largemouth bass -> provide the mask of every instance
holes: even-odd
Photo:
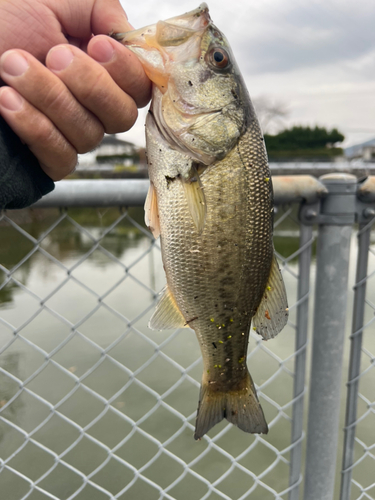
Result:
[[[156,238],[160,233],[163,262],[168,281],[148,326],[155,330],[189,327],[195,331],[202,353],[204,367],[194,439],[199,439],[224,418],[246,432],[267,433],[268,427],[246,364],[248,341],[251,324],[256,332],[266,340],[278,334],[287,322],[288,312],[284,282],[274,255],[272,236],[273,228],[273,191],[263,137],[245,85],[226,38],[211,21],[206,4],[202,4],[198,9],[142,29],[115,36],[137,54],[153,84],[152,104],[146,121],[146,134],[150,187],[145,207],[146,222]]]

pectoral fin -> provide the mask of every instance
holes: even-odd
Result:
[[[262,335],[265,340],[275,337],[283,328],[287,322],[288,318],[288,308],[286,292],[284,282],[275,256],[272,263],[269,278],[264,295],[256,312],[253,318],[253,326],[258,334]]]
[[[149,322],[149,328],[155,330],[171,329],[189,327],[185,319],[181,313],[172,294],[167,284],[160,294],[160,298],[153,314]]]
[[[206,217],[207,209],[203,187],[201,180],[196,168],[192,167],[190,176],[187,180],[183,179],[182,181],[187,202],[190,214],[191,214],[194,224],[199,234],[202,233],[204,226]]]
[[[156,191],[152,182],[150,182],[150,185],[146,199],[144,208],[145,212],[145,222],[146,226],[150,229],[155,239],[159,237],[160,233],[160,228],[158,207]]]

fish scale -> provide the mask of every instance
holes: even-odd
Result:
[[[162,229],[163,262],[166,270],[168,283],[179,307],[187,320],[195,319],[188,324],[194,328],[201,346],[205,370],[210,370],[211,378],[223,385],[232,385],[233,377],[215,377],[214,365],[225,365],[229,375],[236,374],[239,359],[246,355],[250,321],[260,302],[269,276],[273,251],[271,235],[272,228],[271,209],[271,185],[264,179],[270,177],[263,147],[263,158],[259,153],[256,142],[252,138],[256,124],[242,137],[238,145],[227,158],[210,167],[201,177],[207,203],[207,218],[203,233],[199,237],[188,213],[181,185],[175,184],[175,193],[164,196],[165,182],[162,177],[156,178],[150,169],[150,177],[154,182],[158,197],[167,201],[159,206],[160,219],[168,221]],[[234,208],[235,212],[229,218],[225,217],[225,208]],[[240,153],[246,153],[250,162],[243,163]],[[253,159],[258,163],[255,169],[248,165]],[[173,208],[178,205],[184,208],[175,212]],[[257,232],[262,236],[257,238],[252,237]],[[224,363],[230,357],[231,363]],[[221,191],[218,186],[225,187]]]
[[[258,125],[255,119],[237,145],[226,158],[209,167],[201,176],[207,204],[207,216],[203,233],[199,235],[189,214],[182,184],[177,182],[168,185],[163,171],[157,166],[169,164],[170,151],[166,148],[160,149],[160,143],[148,140],[149,173],[157,194],[161,229],[162,256],[168,284],[188,325],[195,330],[201,348],[204,365],[204,377],[210,385],[225,392],[236,386],[246,371],[246,356],[251,319],[259,304],[269,277],[273,252],[272,237],[272,188],[266,156]]]
[[[246,432],[267,433],[268,429],[246,362],[250,325],[266,340],[277,335],[287,321],[287,305],[284,285],[274,254],[272,237],[273,225],[273,194],[263,137],[244,83],[225,38],[211,22],[206,4],[192,12],[126,35],[123,42],[135,50],[154,84],[152,104],[146,123],[146,140],[150,182],[150,190],[145,204],[146,221],[156,237],[160,234],[163,264],[168,280],[149,325],[155,329],[189,327],[195,331],[201,349],[204,365],[196,425],[195,438],[199,439],[218,422],[225,418]],[[159,43],[165,66],[161,67],[155,53]]]

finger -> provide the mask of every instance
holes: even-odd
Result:
[[[126,14],[121,5],[119,0],[95,0],[92,12],[91,19],[92,29],[94,34],[107,34],[113,31],[114,32],[129,31],[134,29],[129,23]]]
[[[0,90],[0,113],[13,130],[28,146],[37,158],[42,168],[51,179],[56,181],[61,179],[73,171],[77,162],[77,156],[75,150],[47,117],[29,103],[15,90],[9,87],[2,87]]]
[[[100,143],[104,134],[104,128],[100,121],[89,111],[82,106],[75,98],[60,79],[32,56],[23,50],[11,50],[2,55],[0,59],[0,77],[36,108],[48,117],[79,153],[84,153],[93,149]]]
[[[119,87],[133,98],[139,108],[144,107],[149,102],[151,95],[151,83],[146,75],[140,62],[136,55],[124,46],[115,40],[103,35],[99,35],[91,39],[87,47],[87,54],[100,63],[108,72]]]
[[[84,107],[92,112],[102,123],[107,134],[127,131],[134,123],[137,117],[137,109],[135,101],[119,87],[104,68],[85,53],[73,46],[67,45],[61,45],[51,49],[47,55],[46,62],[47,67],[58,76],[69,89],[74,96]]]
[[[67,41],[68,43],[77,47],[82,50],[82,51],[87,52],[87,47],[89,42],[92,37],[88,38],[78,38],[67,36]]]
[[[121,5],[119,0],[79,0],[66,0],[62,1],[57,1],[49,2],[53,13],[61,24],[64,32],[69,36],[81,39],[90,37],[92,33],[97,34],[107,34],[113,31],[127,31],[131,29],[127,20],[127,17]]]

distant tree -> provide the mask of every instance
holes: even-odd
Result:
[[[284,127],[284,122],[289,113],[284,103],[277,101],[272,101],[265,96],[259,96],[259,97],[252,99],[253,104],[259,121],[264,134],[270,134],[275,133]]]
[[[336,145],[344,140],[344,136],[336,128],[329,131],[325,128],[317,126],[313,128],[299,126],[298,125],[274,135],[268,134],[264,135],[265,142],[270,161],[286,161],[296,159],[331,161],[333,157],[337,157],[343,154],[342,149]]]
[[[317,149],[331,147],[343,141],[345,137],[336,128],[329,131],[325,128],[317,126],[314,128],[298,126],[294,126],[275,135],[269,135],[265,134],[265,141],[267,145],[267,149],[270,151],[295,150],[302,149]]]

